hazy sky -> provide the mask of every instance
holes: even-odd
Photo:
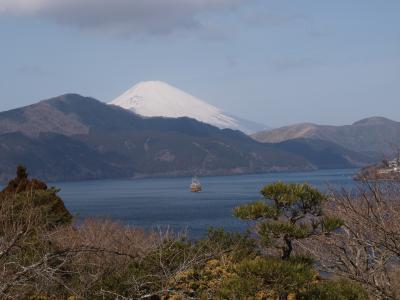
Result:
[[[274,126],[307,121],[328,124],[346,124],[368,116],[381,115],[400,121],[400,0],[394,0],[131,0],[0,0],[0,110],[6,110],[69,92],[79,93],[108,102],[139,81],[148,80],[160,80],[168,82],[233,114]]]

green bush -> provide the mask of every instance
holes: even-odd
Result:
[[[363,300],[368,299],[368,295],[366,291],[357,283],[345,280],[333,281],[327,281],[320,283],[312,285],[308,290],[299,294],[298,299],[301,300],[322,300],[320,299],[329,300]]]
[[[295,293],[305,288],[315,280],[317,275],[313,267],[311,260],[293,257],[288,260],[282,260],[278,258],[270,257],[258,257],[254,259],[247,259],[237,265],[235,276],[227,280],[223,285],[220,292],[220,296],[225,299],[251,299],[261,295],[278,297],[287,295],[291,293]]]

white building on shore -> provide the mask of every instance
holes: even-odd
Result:
[[[399,158],[392,160],[387,163],[387,167],[383,168],[378,171],[378,174],[385,174],[400,173],[400,158]]]

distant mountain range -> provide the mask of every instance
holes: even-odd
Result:
[[[303,157],[267,144],[258,143],[241,132],[228,129],[223,130],[190,118],[146,118],[116,106],[108,105],[94,99],[74,94],[68,94],[22,108],[0,113],[0,180],[4,181],[12,177],[17,164],[25,164],[30,171],[31,175],[54,181],[111,178],[125,178],[147,176],[210,175],[235,174],[272,171],[307,170],[316,168]]]
[[[110,103],[132,111],[140,115],[148,117],[167,117],[172,118],[189,117],[197,120],[217,127],[222,129],[227,128],[241,131],[245,133],[249,134],[268,129],[268,126],[240,118],[224,112],[220,109],[179,89],[161,81],[148,81],[138,83]]]
[[[344,146],[336,140],[328,139],[326,134],[306,134],[307,130],[303,130],[304,136],[289,130],[279,129],[254,135],[260,142],[237,130],[221,129],[206,123],[187,117],[170,118],[164,117],[146,117],[114,105],[109,105],[95,99],[74,94],[67,94],[28,106],[0,113],[0,181],[5,181],[13,177],[17,164],[24,164],[33,176],[53,181],[122,178],[161,176],[223,175],[268,172],[311,170],[330,168],[346,168],[362,166],[375,161],[376,157],[370,155],[369,150],[377,150],[370,145],[361,151]],[[380,119],[371,119],[355,123],[355,127],[369,128],[369,133],[382,130],[381,136],[391,137],[386,130],[389,122],[391,130],[395,130],[397,122]],[[336,133],[336,139],[351,139],[351,136],[341,137],[342,133]],[[365,133],[354,134],[355,140]],[[372,137],[369,142],[375,143]],[[282,130],[282,137],[278,134]]]
[[[287,141],[302,139],[307,140],[311,143],[316,140],[329,142],[348,150],[377,159],[386,155],[389,156],[396,150],[395,148],[400,145],[400,123],[383,117],[371,117],[356,122],[351,125],[339,126],[318,125],[310,123],[306,123],[288,126],[258,133],[253,135],[253,138],[260,142],[269,143],[279,143]]]

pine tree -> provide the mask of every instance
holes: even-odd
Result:
[[[282,254],[282,259],[288,260],[292,254],[294,241],[310,237],[314,235],[327,233],[338,228],[342,225],[342,221],[337,218],[324,216],[322,205],[328,197],[308,184],[300,184],[277,182],[266,186],[262,189],[261,193],[265,199],[253,203],[237,207],[234,211],[236,217],[245,220],[249,220],[258,221],[256,228],[261,240],[265,246],[272,247],[280,250]]]

